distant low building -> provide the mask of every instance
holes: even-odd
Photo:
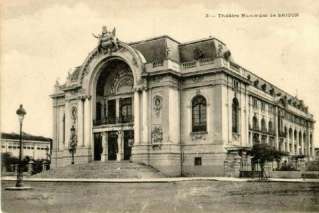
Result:
[[[51,155],[52,140],[53,139],[41,136],[36,136],[25,133],[24,132],[22,136],[23,148],[23,157],[27,156],[31,159],[35,160],[40,159],[44,159],[49,160]],[[19,148],[20,150],[19,141],[20,135],[16,133],[1,133],[1,153],[10,153],[15,157],[19,157]]]

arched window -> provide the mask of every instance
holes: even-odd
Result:
[[[199,95],[195,97],[194,97],[192,101],[192,131],[195,132],[201,131],[205,131],[207,130],[206,119],[206,100],[203,96]]]
[[[232,108],[232,132],[235,133],[239,133],[239,104],[237,98],[235,98],[233,99]]]
[[[272,121],[269,121],[268,124],[268,131],[271,133],[273,133],[273,126]]]
[[[303,140],[305,144],[307,143],[306,138],[306,133],[303,133]]]
[[[289,132],[289,138],[291,141],[293,137],[292,133],[293,135],[292,130],[290,127]]]
[[[261,123],[261,129],[264,133],[265,132],[267,131],[266,127],[266,123],[264,118],[262,118]]]
[[[254,130],[258,130],[259,128],[258,124],[258,120],[256,116],[254,116],[253,119],[253,128]]]

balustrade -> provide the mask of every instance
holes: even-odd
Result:
[[[94,120],[93,123],[96,126],[100,125],[113,124],[130,123],[132,123],[134,119],[133,116],[134,115],[126,115],[128,116],[112,117],[106,117],[102,119],[98,120]]]

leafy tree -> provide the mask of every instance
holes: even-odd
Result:
[[[269,162],[276,161],[278,165],[280,161],[282,156],[286,155],[286,153],[276,150],[275,148],[267,144],[263,143],[257,143],[259,144],[254,144],[252,148],[249,153],[249,155],[253,156],[252,161],[253,164],[259,164],[261,169],[261,176],[264,177],[264,167],[266,162]]]
[[[2,167],[5,167],[6,169],[6,171],[11,171],[11,165],[17,164],[19,163],[19,159],[13,156],[12,155],[10,152],[5,152],[7,153],[1,153],[1,161]]]

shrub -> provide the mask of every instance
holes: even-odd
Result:
[[[2,167],[5,167],[7,172],[12,172],[15,170],[13,170],[11,165],[14,165],[19,163],[19,159],[11,155],[13,154],[7,152],[5,153],[1,153],[1,157]]]
[[[306,170],[309,171],[319,171],[319,160],[315,160],[317,161],[312,161],[307,163],[306,166]]]
[[[283,165],[277,170],[280,171],[297,171],[297,170],[293,165],[287,164],[288,165]]]

